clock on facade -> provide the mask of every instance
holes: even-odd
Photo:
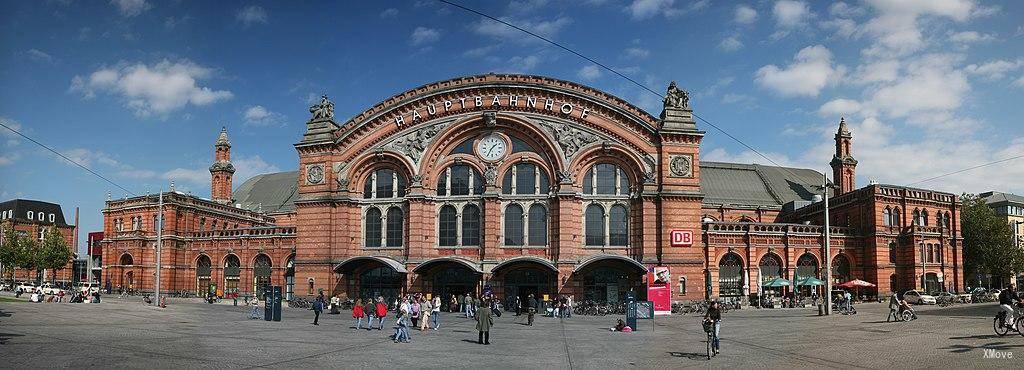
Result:
[[[488,161],[496,161],[504,157],[508,153],[507,143],[501,135],[494,134],[490,134],[483,137],[477,142],[476,147],[477,155],[481,158]]]

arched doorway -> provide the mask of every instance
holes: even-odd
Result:
[[[842,254],[840,254],[833,258],[832,267],[832,280],[834,285],[836,285],[852,280],[851,269],[851,264],[848,257]]]
[[[740,256],[735,253],[730,252],[723,257],[719,263],[719,297],[739,297],[743,295],[743,285],[744,273],[743,262]]]
[[[582,277],[582,287],[583,299],[599,303],[606,303],[612,305],[616,305],[624,301],[627,293],[632,291],[635,297],[640,300],[645,299],[646,291],[642,289],[643,277],[646,273],[646,267],[631,258],[617,255],[598,255],[580,263],[574,272],[574,276]]]
[[[253,265],[253,290],[256,296],[260,297],[260,300],[264,298],[264,289],[271,284],[272,264],[269,256],[262,254],[258,254],[254,260]]]
[[[119,284],[121,290],[131,293],[134,288],[134,271],[132,270],[134,262],[133,261],[133,257],[127,253],[123,253],[119,260],[122,269],[122,273]]]
[[[391,304],[402,292],[405,282],[407,271],[404,264],[389,257],[379,256],[356,256],[343,261],[334,268],[335,273],[342,274],[346,285],[346,293],[350,298],[371,299],[382,297],[387,304]]]
[[[795,273],[797,288],[801,294],[810,295],[815,290],[814,286],[806,284],[806,279],[811,278],[817,279],[819,275],[819,265],[815,256],[809,253],[805,253],[798,258]]]
[[[765,286],[770,282],[778,278],[782,277],[781,270],[782,263],[780,257],[774,253],[771,252],[764,255],[759,262],[760,287],[761,291],[774,295],[782,293],[782,288],[776,288]]]
[[[134,289],[134,271],[128,271],[124,273],[121,284],[122,288],[131,293],[132,293]]]
[[[440,297],[445,303],[450,302],[452,297],[467,294],[477,295],[477,289],[482,277],[482,271],[477,263],[457,257],[442,257],[425,261],[417,266],[414,270],[426,282],[430,283],[429,289],[424,290]]]
[[[942,291],[942,287],[936,273],[926,273],[924,279],[924,290],[926,293],[933,294]]]
[[[200,255],[196,261],[196,281],[195,290],[197,295],[201,297],[206,297],[211,283],[212,269],[212,264],[210,258],[205,255]]]
[[[224,284],[223,291],[225,294],[230,293],[238,293],[240,282],[240,271],[241,267],[239,258],[235,254],[230,254],[225,257],[224,266]],[[216,287],[214,287],[212,291],[216,292]]]
[[[295,255],[290,255],[286,263],[285,280],[285,300],[291,301],[294,297],[295,277],[295,268],[294,263]]]
[[[542,298],[545,293],[552,297],[556,292],[555,284],[557,280],[558,271],[554,264],[544,258],[529,256],[513,257],[500,263],[492,269],[492,284],[500,285],[500,289],[495,289],[496,294],[500,294],[506,305],[510,309],[514,308],[516,296],[522,304],[531,295]]]

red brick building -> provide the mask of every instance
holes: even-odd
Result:
[[[342,123],[334,120],[334,105],[326,97],[312,108],[303,138],[295,145],[300,160],[297,171],[256,176],[231,192],[230,144],[223,130],[215,143],[215,163],[211,167],[212,201],[176,192],[165,196],[164,286],[171,290],[196,290],[212,282],[227,291],[249,292],[263,284],[285,285],[297,295],[313,295],[317,290],[360,297],[419,292],[443,295],[490,290],[500,296],[535,294],[572,294],[581,299],[617,301],[632,289],[642,296],[647,269],[661,265],[670,269],[674,300],[755,294],[764,278],[813,276],[824,279],[822,205],[815,200],[824,176],[814,170],[700,161],[700,143],[705,133],[697,128],[687,94],[672,83],[658,118],[610,94],[571,82],[535,76],[490,74],[457,78],[421,86],[392,97]],[[836,136],[836,155],[832,160],[837,188],[831,199],[833,280],[858,278],[878,284],[882,291],[923,287],[959,289],[962,279],[957,198],[951,194],[876,184],[856,189],[853,136],[842,121]],[[152,290],[155,195],[107,202],[105,213],[104,266],[116,285]],[[693,246],[671,246],[672,230],[690,230],[695,236]]]
[[[72,283],[72,269],[76,244],[76,226],[67,224],[61,206],[58,204],[34,200],[16,199],[0,203],[0,238],[3,238],[4,230],[15,230],[25,237],[32,238],[41,243],[48,231],[55,228],[61,233],[68,247],[72,252],[72,256],[64,269],[50,270],[45,271],[45,282],[54,281],[64,283]],[[36,282],[36,272],[31,270],[14,268],[16,281],[27,282]],[[3,279],[7,278],[8,270],[12,266],[3,266],[4,270]]]

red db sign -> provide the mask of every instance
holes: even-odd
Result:
[[[683,247],[692,246],[693,242],[693,233],[689,230],[672,230],[670,236],[670,242],[671,246],[676,247]]]

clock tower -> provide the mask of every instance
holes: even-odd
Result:
[[[209,170],[211,174],[211,199],[217,202],[228,204],[232,203],[232,179],[235,169],[230,160],[230,153],[231,145],[227,137],[226,127],[223,127],[215,144],[215,162],[210,166]]]

